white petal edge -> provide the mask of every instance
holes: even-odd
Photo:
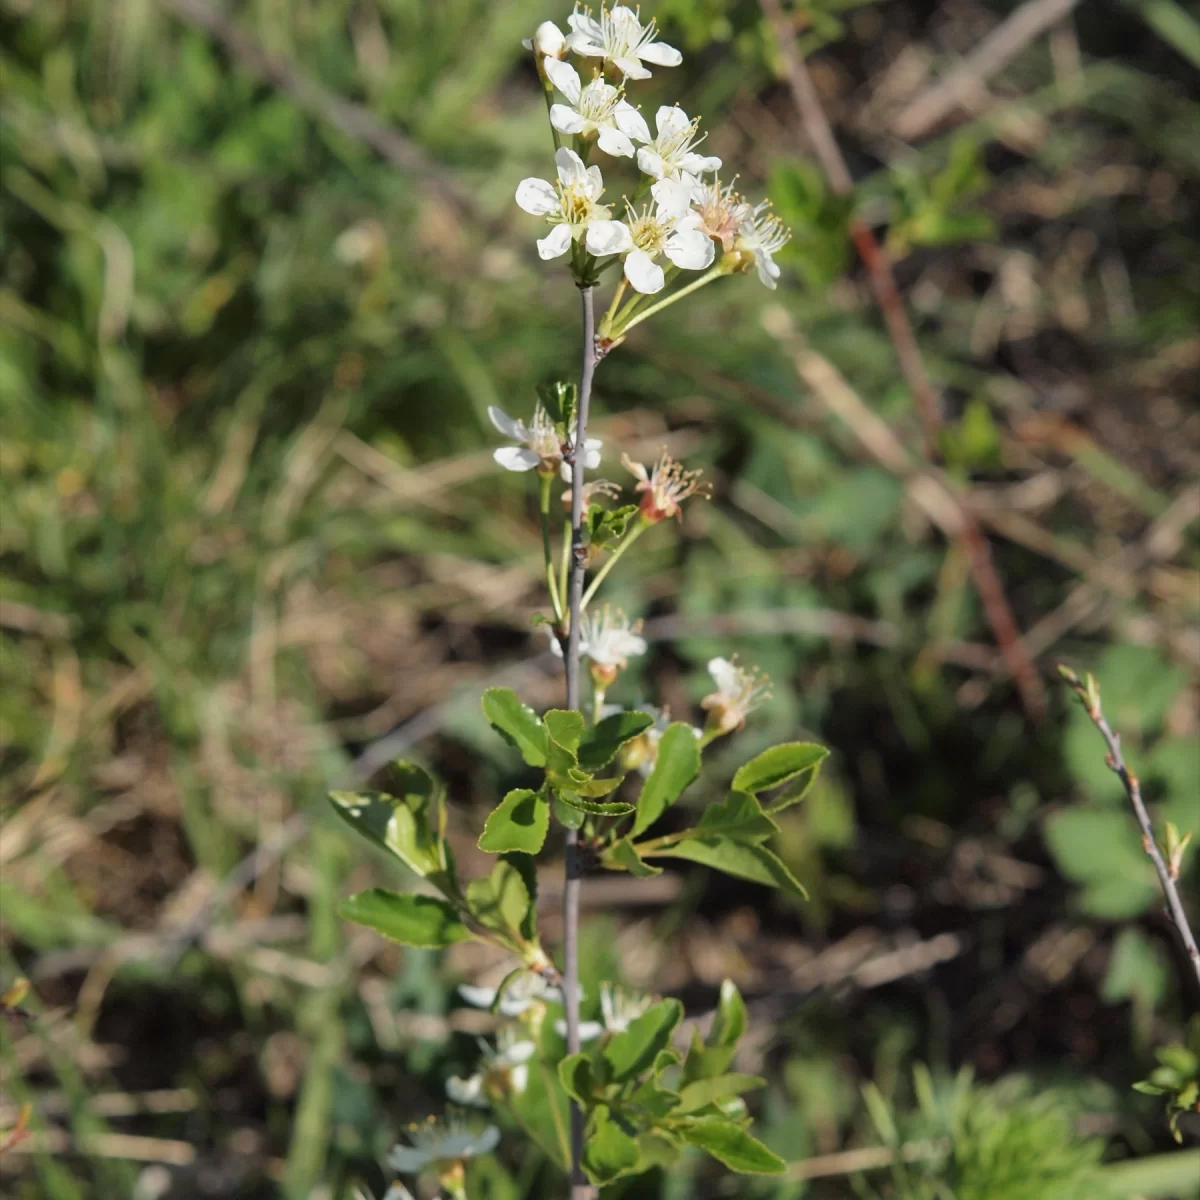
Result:
[[[634,157],[634,144],[627,135],[614,126],[607,126],[599,128],[598,137],[598,144],[601,150],[614,157]]]
[[[663,179],[666,174],[665,163],[657,152],[647,147],[641,147],[637,153],[637,163],[639,168],[643,173],[656,179]]]
[[[571,149],[567,147],[560,147],[556,152],[555,159],[559,180],[564,185],[581,182],[587,174],[582,159]]]
[[[602,220],[589,222],[585,243],[588,251],[597,257],[601,257],[624,252],[632,246],[632,237],[629,230],[621,221]]]
[[[685,112],[677,106],[661,106],[656,113],[656,126],[660,136],[666,133],[680,133],[689,127],[691,123]]]
[[[541,459],[536,453],[523,447],[500,447],[493,452],[494,461],[503,468],[510,471],[519,472],[527,471],[539,465]]]
[[[569,64],[560,60],[547,58],[544,64],[544,69],[547,76],[557,89],[574,104],[578,102],[581,93],[582,87],[579,75]]]
[[[496,406],[489,406],[487,412],[494,427],[501,433],[515,441],[520,442],[524,441],[527,433],[523,422],[514,420],[500,408]]]
[[[571,243],[572,238],[571,227],[563,222],[553,227],[546,238],[537,240],[538,255],[544,260],[554,259],[566,253]]]
[[[431,1153],[421,1150],[396,1145],[390,1152],[387,1159],[389,1166],[398,1173],[405,1174],[416,1174],[422,1171],[434,1160]]]
[[[690,208],[692,190],[689,184],[670,179],[661,179],[652,185],[651,192],[660,216],[665,216],[677,221],[683,218]]]
[[[552,125],[561,132],[569,134],[577,134],[583,132],[588,123],[576,110],[567,105],[557,103],[551,106],[550,119]]]
[[[732,696],[740,691],[739,672],[733,663],[722,657],[709,660],[707,669],[720,693]]]
[[[467,1003],[475,1007],[489,1009],[496,1000],[497,989],[465,984],[459,986],[458,991],[461,998]]]
[[[697,230],[678,231],[669,239],[664,248],[665,255],[675,266],[688,270],[703,270],[711,265],[715,257],[715,250],[712,240],[706,235]]]
[[[682,53],[665,42],[652,42],[638,48],[638,57],[659,66],[668,67],[678,66],[682,61]]]
[[[527,213],[537,216],[546,215],[553,212],[558,208],[559,202],[557,191],[549,182],[539,178],[529,177],[519,183],[515,196],[517,204]]]
[[[624,269],[625,276],[634,289],[644,294],[654,294],[662,290],[665,280],[663,270],[650,257],[646,252],[640,249],[635,249],[625,258]]]
[[[619,69],[626,78],[637,80],[644,80],[652,77],[652,73],[643,67],[639,59],[634,57],[619,57],[612,60],[613,64]]]
[[[625,101],[621,101],[617,106],[614,112],[614,119],[618,128],[628,136],[636,141],[647,142],[653,140],[645,120],[637,108]]]

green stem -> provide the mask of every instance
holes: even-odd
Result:
[[[606,693],[606,689],[596,686],[593,690],[593,724],[598,724],[600,721]]]
[[[684,297],[716,279],[729,273],[729,269],[720,262],[697,280],[646,309],[618,328],[615,336],[622,336],[635,326]]]
[[[581,612],[586,610],[588,604],[595,594],[601,584],[616,563],[625,552],[651,523],[639,517],[638,522],[622,542],[612,553],[608,560],[592,580],[583,597],[581,607]]]
[[[547,584],[556,620],[561,621],[564,613],[555,572],[550,537],[550,517],[549,510],[554,477],[549,474],[539,474],[539,497],[540,519]]]
[[[563,530],[559,582],[559,596],[564,599],[567,595],[568,578],[572,531],[569,522],[564,522]],[[566,616],[565,611],[560,617],[560,621]]]
[[[627,280],[622,276],[617,286],[610,305],[600,324],[599,333],[601,337],[607,337],[611,329],[616,311],[623,297],[628,285]]]
[[[554,89],[549,80],[544,78],[543,81],[543,93],[548,115],[549,116],[553,103],[553,97]],[[561,145],[559,132],[551,122],[550,127],[555,148],[556,154]]]

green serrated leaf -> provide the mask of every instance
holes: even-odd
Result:
[[[601,1105],[594,1110],[584,1148],[582,1163],[584,1170],[593,1183],[603,1186],[629,1174],[635,1173],[639,1163],[639,1154],[637,1141],[610,1117],[608,1107]]]
[[[682,1006],[677,1000],[667,999],[652,1005],[623,1031],[615,1035],[602,1052],[603,1059],[610,1067],[613,1080],[618,1082],[634,1077],[647,1069],[654,1061],[657,1054],[669,1045],[671,1037],[683,1014]]]
[[[558,1064],[559,1079],[564,1089],[585,1111],[589,1110],[593,1102],[594,1085],[591,1066],[590,1056],[582,1052],[564,1057]]]
[[[704,1117],[681,1122],[675,1128],[685,1142],[701,1149],[731,1169],[741,1174],[776,1174],[786,1169],[786,1163],[738,1125],[719,1117]]]
[[[626,837],[611,845],[604,857],[605,865],[625,870],[636,877],[643,878],[649,877],[662,873],[661,869],[644,861]]]
[[[573,762],[578,760],[577,754],[585,727],[585,721],[582,713],[572,710],[550,709],[542,717],[550,737],[562,748],[571,752],[573,756]]]
[[[558,799],[566,806],[589,814],[615,817],[629,815],[635,811],[632,805],[619,801],[597,801],[581,795],[577,792],[564,791],[557,793]],[[609,781],[599,780],[593,784],[601,784]]]
[[[473,936],[451,904],[438,898],[420,895],[395,893],[384,889],[372,888],[344,899],[337,907],[338,914],[352,922],[369,927],[391,940],[414,947],[431,948],[443,947],[469,939]]]
[[[524,932],[529,926],[532,901],[521,872],[509,862],[502,860],[494,867],[490,876],[476,878],[469,883],[466,890],[466,900],[474,918],[487,928],[508,935],[520,943],[529,940]]]
[[[725,801],[711,805],[704,810],[700,823],[685,832],[687,837],[719,836],[747,844],[757,844],[769,838],[779,831],[779,827],[763,810],[757,799],[747,792],[734,791],[729,793]]]
[[[418,875],[436,877],[446,875],[447,860],[433,825],[430,796],[422,791],[396,796],[381,792],[347,792],[335,791],[328,795],[336,813],[356,831],[392,854]]]
[[[516,789],[508,793],[487,819],[483,832],[478,841],[478,848],[489,853],[519,852],[530,855],[537,854],[542,848],[549,828],[550,806],[547,797],[528,789]]]
[[[552,383],[540,385],[535,389],[539,400],[554,424],[569,428],[573,422],[577,398],[577,384],[556,380]]]
[[[653,718],[645,713],[634,711],[617,712],[599,721],[595,726],[585,732],[578,746],[578,759],[580,766],[589,771],[598,771],[609,763],[616,755],[624,743],[638,736],[653,724]]]
[[[490,688],[485,691],[482,698],[483,712],[488,721],[506,740],[520,751],[525,762],[532,766],[544,766],[546,762],[546,728],[531,707],[522,703],[510,688]]]
[[[564,802],[558,793],[554,793],[552,799],[554,814],[557,821],[565,828],[578,830],[583,826],[587,815],[584,810]]]
[[[777,888],[802,898],[807,898],[807,892],[775,854],[763,846],[748,845],[717,838],[691,838],[671,846],[642,853],[647,857],[673,857],[686,859],[707,865],[730,875]]]
[[[801,774],[808,775],[803,792],[788,798],[788,805],[799,801],[815,779],[822,763],[829,752],[824,746],[805,742],[793,742],[772,747],[756,756],[738,770],[732,784],[732,789],[756,795],[760,792],[780,786]]]
[[[630,836],[635,837],[653,825],[699,774],[701,755],[699,743],[691,726],[684,723],[673,723],[663,734],[659,742],[655,764],[640,793],[637,802],[637,816]]]
[[[765,1086],[766,1081],[761,1077],[745,1074],[729,1073],[688,1083],[680,1090],[678,1114],[689,1114],[722,1100]]]

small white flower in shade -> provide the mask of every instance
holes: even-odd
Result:
[[[661,254],[680,269],[703,270],[712,264],[715,254],[713,241],[700,227],[700,217],[691,208],[691,188],[683,182],[661,178],[650,189],[656,205],[653,212],[647,207],[639,214],[629,207],[627,221],[633,247],[624,257],[623,273],[634,289],[644,294],[656,294],[665,285],[665,274],[656,261]]]
[[[569,49],[584,57],[599,57],[612,64],[628,79],[646,79],[652,74],[642,63],[647,62],[658,66],[671,67],[679,65],[682,60],[680,52],[666,43],[656,40],[657,28],[654,19],[642,26],[638,12],[619,4],[610,9],[601,7],[599,20],[578,9],[567,19],[572,32],[567,39]]]
[[[522,180],[516,191],[516,202],[526,212],[543,218],[553,227],[547,237],[537,241],[539,255],[546,260],[559,257],[567,252],[573,241],[582,241],[590,253],[598,257],[619,253],[629,247],[629,234],[622,222],[610,220],[610,208],[596,203],[604,191],[601,173],[597,166],[586,167],[574,150],[560,146],[555,157],[558,178],[556,183],[532,177]]]
[[[538,1005],[562,1002],[561,990],[556,986],[547,983],[542,976],[533,972],[522,972],[506,987],[497,1007],[501,1015],[514,1018],[524,1015]],[[490,1009],[496,1003],[497,989],[470,985],[460,985],[458,991],[463,1000],[475,1007]]]
[[[515,442],[515,446],[499,448],[493,452],[494,461],[507,470],[521,472],[536,468],[545,473],[552,473],[563,465],[563,447],[556,427],[543,407],[539,403],[535,408],[531,424],[527,426],[523,421],[513,419],[497,406],[488,406],[488,416],[498,431]],[[602,439],[588,438],[585,443],[585,468],[594,469],[600,464]]]
[[[522,44],[526,50],[535,50],[537,55],[556,60],[565,57],[567,50],[567,38],[553,21],[544,21],[538,25],[532,38],[523,40]]]
[[[718,690],[702,699],[701,704],[709,713],[707,728],[719,734],[729,733],[741,727],[749,713],[770,697],[769,679],[756,668],[745,669],[736,664],[736,659],[714,658],[708,664],[708,670]]]
[[[643,1014],[653,1002],[653,996],[628,992],[618,986],[605,982],[600,985],[600,998],[602,1014],[602,1022],[585,1021],[580,1023],[580,1041],[588,1041],[604,1034],[610,1035],[624,1032],[635,1019]],[[556,1032],[565,1037],[566,1033],[566,1021],[558,1021],[555,1025]]]
[[[590,661],[592,678],[598,687],[605,689],[628,664],[628,657],[645,654],[648,643],[639,635],[640,621],[630,622],[623,612],[612,609],[607,603],[597,613],[586,612],[581,616],[580,633],[580,655]],[[550,632],[550,648],[557,657],[562,657],[562,647],[557,637]]]
[[[631,710],[648,714],[654,723],[637,736],[624,743],[619,754],[620,765],[626,770],[636,770],[644,777],[649,775],[656,761],[661,738],[672,722],[669,707],[661,708],[645,703],[636,706]],[[621,705],[603,705],[600,717],[612,716],[625,710]],[[699,740],[703,735],[700,729],[691,726],[693,735]]]
[[[657,136],[639,149],[637,155],[638,168],[644,173],[657,179],[672,178],[693,185],[701,175],[719,170],[722,164],[719,157],[701,155],[694,149],[706,136],[698,133],[699,121],[690,120],[682,109],[676,106],[662,106],[656,112]]]
[[[723,251],[727,252],[733,249],[739,229],[750,211],[750,207],[734,189],[733,183],[722,185],[718,177],[709,183],[697,181],[692,190],[692,202],[694,210],[699,218],[699,228],[711,238],[721,244]]]
[[[425,1124],[409,1126],[405,1131],[409,1145],[398,1144],[391,1150],[387,1162],[392,1169],[402,1174],[415,1175],[430,1167],[445,1168],[474,1157],[489,1153],[500,1143],[500,1133],[496,1127],[490,1125],[478,1130],[471,1130],[459,1117],[452,1116],[445,1122],[431,1117]]]
[[[650,142],[650,133],[639,111],[625,100],[620,89],[597,77],[583,87],[577,71],[567,63],[548,59],[545,64],[546,74],[557,89],[570,101],[569,105],[553,104],[550,111],[551,124],[560,132],[588,139],[595,138],[601,150],[615,157],[633,157],[635,141]]]
[[[489,1107],[490,1097],[504,1097],[523,1094],[528,1082],[528,1062],[536,1053],[536,1045],[530,1040],[522,1038],[512,1028],[500,1031],[497,1047],[493,1048],[481,1040],[481,1059],[479,1072],[465,1079],[455,1076],[447,1080],[446,1089],[448,1098],[456,1104],[478,1107]]]
[[[620,485],[605,479],[596,479],[585,483],[583,487],[583,508],[585,515],[590,505],[596,502],[598,497],[617,499],[621,493]],[[565,483],[573,484],[573,474],[571,466],[564,461],[561,465],[560,472]],[[561,494],[564,508],[569,511],[572,506],[572,491],[570,487]]]
[[[772,256],[790,241],[791,233],[780,219],[771,210],[770,201],[765,201],[753,207],[746,206],[738,225],[734,249],[752,257],[760,282],[773,291],[780,274],[780,269]],[[750,266],[747,258],[745,270]]]
[[[651,469],[634,461],[626,454],[622,455],[621,462],[638,480],[634,491],[641,492],[640,511],[643,518],[653,523],[672,517],[680,519],[681,505],[684,500],[698,492],[708,498],[708,484],[700,482],[701,470],[687,471],[665,451]]]

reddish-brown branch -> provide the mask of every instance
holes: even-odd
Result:
[[[941,418],[938,396],[928,376],[904,303],[895,282],[890,257],[861,218],[851,216],[848,231],[868,271],[871,286],[893,344],[901,372],[911,392],[924,434],[927,458],[936,457]],[[1031,719],[1041,719],[1046,709],[1045,689],[1022,639],[994,565],[989,546],[965,497],[954,495],[960,512],[960,533],[973,581],[998,647]],[[832,189],[839,195],[852,195],[854,184],[804,61],[797,48],[793,30],[789,28],[779,0],[760,0],[762,10],[775,35],[793,98],[808,137]]]

